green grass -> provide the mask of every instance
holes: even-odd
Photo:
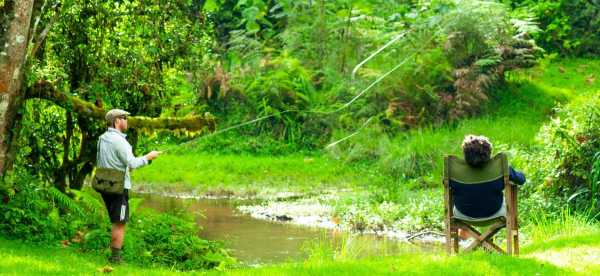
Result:
[[[338,188],[349,187],[363,179],[363,175],[340,163],[323,157],[281,156],[218,155],[195,153],[194,154],[174,155],[164,154],[154,161],[152,165],[134,173],[134,182],[141,183],[167,189],[198,189],[202,191],[208,191],[231,190],[250,194],[264,192],[264,189],[282,191],[311,191],[317,189],[336,187]]]
[[[368,186],[374,183],[397,181],[399,176],[422,178],[428,183],[438,183],[441,172],[441,156],[446,153],[458,154],[461,141],[466,134],[474,133],[488,136],[495,145],[497,150],[526,149],[536,144],[535,138],[541,126],[549,120],[555,106],[560,103],[566,104],[572,101],[584,100],[585,96],[600,90],[600,80],[596,81],[594,77],[600,70],[600,60],[579,59],[542,60],[541,65],[529,70],[510,74],[507,86],[495,92],[488,105],[480,115],[462,120],[455,124],[435,128],[429,127],[411,131],[392,139],[382,138],[380,134],[366,132],[355,137],[355,147],[350,149],[343,148],[342,153],[333,154],[337,159],[322,154],[306,157],[300,155],[268,156],[206,154],[191,150],[186,153],[166,154],[157,159],[153,165],[134,173],[135,182],[155,187],[175,188],[186,190],[213,191],[224,190],[251,193],[269,190],[316,191],[326,188],[336,187],[340,188]],[[350,166],[344,161],[365,159],[370,153],[380,157],[374,162],[366,162],[371,165]]]
[[[0,274],[5,275],[40,275],[44,274],[59,275],[88,275],[98,273],[102,269],[107,266],[106,257],[100,255],[89,253],[81,253],[72,248],[62,248],[58,246],[25,243],[21,241],[7,240],[0,237]],[[169,270],[161,269],[154,269],[142,268],[130,265],[122,265],[117,268],[116,272],[121,275],[165,275]]]
[[[228,271],[228,274],[239,275],[382,275],[391,274],[442,275],[596,275],[600,270],[600,243],[598,225],[590,222],[579,216],[574,216],[565,212],[565,216],[552,222],[537,220],[543,224],[531,225],[526,229],[522,229],[522,235],[532,235],[528,243],[521,242],[521,255],[517,257],[495,254],[491,254],[479,251],[473,253],[454,256],[448,256],[436,249],[431,252],[413,252],[407,251],[398,255],[372,258],[360,258],[355,251],[361,251],[355,247],[335,251],[319,245],[308,260],[303,262],[276,265],[255,269],[241,269]]]
[[[532,259],[526,258],[514,258],[498,255],[489,255],[482,253],[478,253],[455,257],[447,257],[443,255],[421,254],[409,254],[392,257],[354,261],[326,262],[318,264],[306,263],[284,265],[251,270],[232,271],[230,275],[400,275],[408,273],[412,275],[538,275],[569,275],[571,271]]]
[[[304,261],[272,265],[256,268],[231,268],[225,271],[214,271],[196,272],[196,274],[249,275],[394,275],[407,273],[421,275],[588,275],[597,275],[600,271],[600,232],[597,224],[591,224],[576,217],[565,216],[563,220],[537,225],[535,229],[550,236],[539,236],[529,244],[522,244],[520,257],[515,257],[479,252],[454,256],[448,256],[436,249],[432,251],[406,252],[391,256],[362,258],[355,251],[361,248],[351,247],[335,251],[321,243],[316,244],[316,249],[311,250],[311,257]],[[72,248],[26,243],[0,238],[0,275],[38,275],[42,274],[63,275],[85,275],[94,274],[106,266],[106,257],[93,253],[82,253]],[[128,264],[114,267],[113,275],[171,275],[177,272],[166,269],[144,268]]]
[[[508,151],[510,155],[511,149],[527,149],[537,145],[536,136],[543,124],[549,121],[555,107],[559,104],[565,104],[585,100],[586,96],[600,91],[600,80],[591,82],[590,77],[600,70],[600,60],[578,59],[551,61],[544,60],[538,67],[525,71],[511,74],[507,86],[494,92],[489,104],[479,116],[461,120],[457,124],[434,128],[424,128],[411,131],[392,140],[391,152],[388,157],[379,162],[379,166],[385,169],[395,165],[386,163],[386,159],[392,159],[404,163],[396,166],[405,167],[405,171],[412,171],[419,170],[416,164],[422,168],[417,176],[424,176],[434,183],[440,183],[442,155],[447,154],[460,154],[460,145],[465,135],[470,134],[486,135],[495,146],[496,151]],[[412,162],[406,162],[407,156]]]

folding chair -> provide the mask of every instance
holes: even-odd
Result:
[[[507,158],[505,154],[500,153],[495,156],[483,168],[474,168],[468,165],[464,160],[454,156],[444,156],[444,177],[443,181],[445,200],[445,224],[446,250],[448,254],[459,253],[458,236],[457,232],[459,228],[475,239],[464,251],[467,252],[482,246],[489,251],[519,255],[518,225],[517,214],[517,185],[512,184],[509,180],[509,171]],[[504,194],[506,205],[506,216],[484,220],[471,220],[459,219],[454,216],[453,211],[454,204],[453,197],[453,192],[450,186],[450,181],[457,182],[463,184],[476,185],[490,181],[499,179],[503,178],[504,188]],[[494,243],[492,239],[494,235],[500,231],[505,226],[507,230],[507,249],[505,251]],[[478,231],[472,226],[489,226],[483,234]]]

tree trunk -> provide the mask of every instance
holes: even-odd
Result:
[[[13,1],[6,1],[5,6],[1,8],[8,11],[8,21],[4,24],[0,25],[0,88],[0,178],[11,167],[14,157],[10,150],[14,126],[16,121],[17,112],[23,102],[23,97],[21,88],[29,31],[34,1],[32,0],[17,0]]]

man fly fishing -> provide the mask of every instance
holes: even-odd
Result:
[[[125,226],[129,219],[129,199],[128,192],[131,188],[131,182],[129,172],[130,169],[135,169],[146,165],[159,156],[161,152],[157,151],[152,151],[144,156],[136,157],[133,155],[132,148],[123,132],[128,129],[127,117],[130,113],[120,109],[112,109],[106,113],[105,118],[108,125],[108,130],[99,137],[97,152],[97,167],[92,186],[101,194],[106,206],[112,226],[111,255],[108,260],[115,265],[122,261],[122,248],[125,231]]]

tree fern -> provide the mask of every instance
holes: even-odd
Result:
[[[78,203],[81,207],[85,209],[85,211],[91,214],[96,217],[101,217],[104,213],[105,207],[103,203],[96,197],[92,194],[86,191],[71,190],[70,192],[74,194],[79,198]]]
[[[48,189],[48,194],[50,198],[56,206],[62,209],[67,210],[76,214],[83,217],[86,216],[85,210],[73,199],[61,191],[53,186]]]

